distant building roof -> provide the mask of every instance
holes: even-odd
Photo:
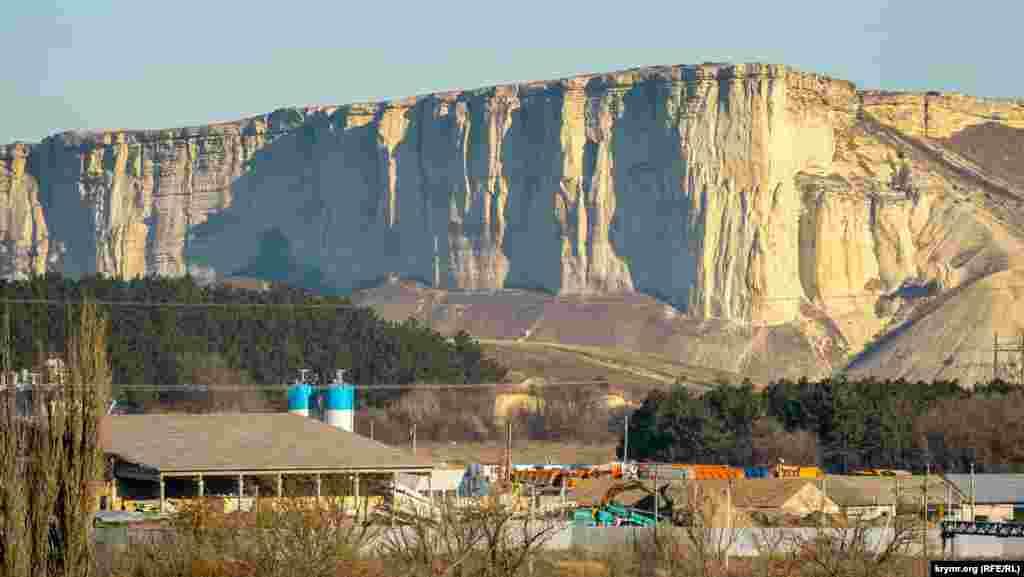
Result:
[[[429,477],[421,475],[399,474],[399,481],[408,488],[417,491],[457,491],[466,473],[465,469],[434,469]]]
[[[784,506],[807,485],[814,485],[814,480],[805,478],[765,478],[763,479],[734,479],[731,483],[732,490],[731,495],[732,505],[739,509],[776,509]],[[724,491],[731,485],[729,480],[714,479],[713,480],[689,481],[685,483],[700,487],[707,493],[711,491]],[[817,502],[808,505],[818,506]]]
[[[925,479],[923,475],[888,477],[828,475],[825,479],[824,491],[828,497],[842,507],[860,507],[878,505],[915,504],[920,505],[923,495]],[[946,498],[946,488],[951,486],[938,475],[930,475],[927,480],[929,504],[945,503]],[[955,487],[952,496],[953,502],[959,502],[960,498]]]
[[[975,474],[975,502],[980,503],[1024,503],[1024,475],[1018,474]],[[971,474],[950,474],[945,476],[969,499],[971,490],[970,483]]]
[[[162,473],[257,473],[277,471],[339,471],[427,471],[433,468],[430,460],[306,417],[285,413],[238,413],[234,414],[159,414],[106,416],[101,426],[101,440],[104,450],[127,461],[155,469]]]

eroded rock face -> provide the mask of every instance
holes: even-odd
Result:
[[[970,184],[880,131],[887,127],[917,138],[945,138],[981,119],[1024,126],[1024,109],[1011,102],[982,101],[957,95],[933,96],[858,92],[852,84],[773,65],[659,67],[427,96],[385,103],[281,110],[256,118],[193,129],[60,134],[35,145],[0,146],[0,190],[8,195],[0,217],[5,252],[0,257],[7,275],[59,270],[72,274],[97,272],[129,278],[146,274],[179,275],[192,269],[232,275],[255,261],[268,231],[283,235],[296,262],[326,284],[348,289],[391,274],[432,280],[435,236],[441,241],[442,286],[461,289],[538,288],[568,296],[645,292],[675,305],[692,316],[767,325],[807,320],[806,306],[860,328],[842,329],[852,347],[880,327],[876,299],[908,282],[938,281],[946,288],[1007,267],[1020,247],[1017,234],[970,202]]]
[[[0,211],[0,269],[6,277],[21,277],[32,274],[43,274],[49,269],[50,242],[46,219],[40,197],[37,181],[29,174],[28,165],[31,147],[20,143],[5,148],[0,157],[0,190],[5,202],[4,210]]]

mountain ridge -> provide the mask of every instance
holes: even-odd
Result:
[[[467,290],[519,287],[582,297],[652,294],[698,325],[712,319],[770,333],[726,341],[670,323],[657,329],[690,350],[675,354],[683,362],[743,373],[737,362],[759,367],[754,373],[791,370],[822,373],[835,370],[919,301],[899,294],[902,287],[933,284],[943,292],[1022,265],[1024,197],[1018,189],[1014,162],[983,155],[989,133],[1014,142],[1024,133],[1024,104],[1013,100],[975,98],[954,93],[857,90],[855,84],[779,64],[663,65],[428,94],[374,103],[286,108],[232,122],[162,130],[60,133],[33,145],[0,146],[0,187],[8,200],[0,209],[0,273],[11,276],[57,271],[72,275],[97,273],[128,278],[150,274],[227,276],[284,261],[301,282],[347,289],[387,276],[428,279],[443,270],[441,288]],[[998,302],[1009,310],[984,322],[1016,331],[1018,302]],[[601,346],[627,346],[644,338],[619,334]],[[814,359],[786,368],[780,359]],[[433,238],[446,240],[434,254]]]

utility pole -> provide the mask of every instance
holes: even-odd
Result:
[[[513,426],[511,420],[507,424],[507,432],[505,452],[505,463],[504,480],[509,483],[512,479],[512,441],[513,435],[512,430]]]
[[[729,568],[729,560],[731,547],[732,531],[732,527],[733,523],[732,518],[732,500],[731,496],[733,480],[731,475],[728,480],[727,495],[727,505],[726,509],[727,519],[726,548],[724,556],[724,568],[725,574],[728,574]]]
[[[624,433],[623,462],[622,463],[623,470],[625,470],[625,466],[628,461],[628,443],[629,421],[629,415],[627,411],[625,414]]]
[[[928,483],[930,472],[930,462],[926,466],[926,474],[924,478],[923,497],[923,513],[924,529],[922,533],[922,545],[924,557],[926,560],[928,557],[928,531],[929,527],[928,522]]]
[[[659,507],[660,496],[658,480],[658,471],[660,467],[660,463],[655,462],[654,467],[654,518],[654,565],[657,566],[660,546],[658,539],[658,525],[660,524]]]
[[[658,464],[654,464],[654,502],[655,524],[654,529],[655,543],[657,546],[657,530],[660,519],[659,514],[659,503],[660,497],[658,481],[658,470],[661,466]],[[655,551],[657,551],[656,547]]]
[[[530,514],[529,521],[532,526],[534,523],[534,510],[536,498],[536,485],[531,482]],[[528,559],[528,567],[529,575],[533,577],[534,573],[534,557],[536,556],[531,554]]]
[[[434,289],[440,288],[440,277],[438,245],[438,237],[436,234],[434,237],[434,254],[433,261],[434,283]]]
[[[970,487],[971,509],[971,522],[975,522],[976,500],[975,468],[973,461],[970,467]]]
[[[416,452],[416,432],[417,424],[413,422],[412,426],[411,435],[412,447],[412,451],[415,456]]]
[[[1022,330],[1020,336],[1020,341],[1018,351],[1019,355],[1018,378],[1018,386],[1024,387],[1024,330]]]
[[[998,359],[999,345],[998,332],[994,333],[993,350],[993,381],[998,380]]]

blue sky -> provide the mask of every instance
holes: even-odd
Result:
[[[0,80],[0,144],[16,140],[33,141],[66,129],[163,128],[234,119],[291,105],[332,104],[392,98],[449,89],[468,88],[648,65],[716,61],[781,63],[849,80],[865,88],[953,90],[981,96],[1024,97],[1024,79],[1019,62],[1024,3],[1017,0],[978,0],[966,3],[902,0],[732,2],[640,1],[611,3],[561,0],[503,2],[427,1],[356,2],[185,0],[33,0],[6,2],[0,10],[0,43],[5,65]]]

